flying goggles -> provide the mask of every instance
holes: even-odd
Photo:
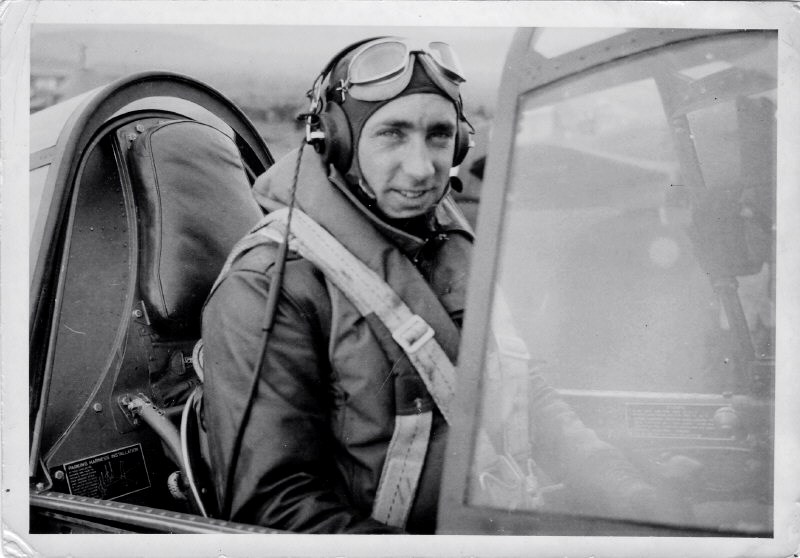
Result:
[[[393,98],[403,91],[410,81],[413,71],[414,59],[420,61],[432,81],[439,87],[456,103],[460,102],[459,85],[465,81],[461,67],[456,54],[448,44],[443,42],[431,42],[425,47],[413,44],[404,38],[388,37],[371,41],[357,48],[349,61],[346,77],[337,84],[330,85],[342,93],[343,100],[348,95],[363,101],[379,101]]]

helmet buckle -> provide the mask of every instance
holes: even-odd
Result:
[[[349,89],[349,84],[344,79],[340,79],[339,84],[335,89],[336,92],[338,92],[341,98],[339,103],[344,103],[346,99],[346,94]]]

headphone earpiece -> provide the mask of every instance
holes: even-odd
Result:
[[[317,126],[323,136],[315,146],[317,152],[321,154],[322,158],[326,165],[332,164],[339,169],[348,169],[352,159],[352,139],[348,121],[343,109],[336,102],[325,102],[323,108],[317,117]]]
[[[472,129],[463,116],[459,116],[459,120],[455,138],[455,145],[453,161],[452,167],[460,165],[466,157],[471,146],[471,140],[470,140]]]

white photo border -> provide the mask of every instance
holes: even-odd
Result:
[[[797,286],[800,275],[800,156],[800,5],[790,2],[671,2],[533,1],[529,2],[325,1],[290,2],[264,1],[12,1],[0,6],[0,148],[2,155],[0,238],[0,339],[2,403],[2,552],[11,556],[228,556],[534,556],[790,556],[800,548],[800,373],[793,369],[800,360],[800,290]],[[400,537],[296,535],[200,535],[169,537],[158,535],[32,535],[28,533],[27,399],[28,327],[28,201],[27,197],[29,69],[31,26],[39,24],[213,24],[274,25],[418,25],[443,26],[672,27],[778,29],[779,36],[777,266],[776,415],[775,534],[774,539],[704,538],[523,537],[472,536]]]

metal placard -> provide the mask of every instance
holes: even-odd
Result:
[[[135,444],[64,464],[63,466],[68,488],[70,494],[101,499],[115,499],[150,487],[151,485],[142,450],[141,444]]]

